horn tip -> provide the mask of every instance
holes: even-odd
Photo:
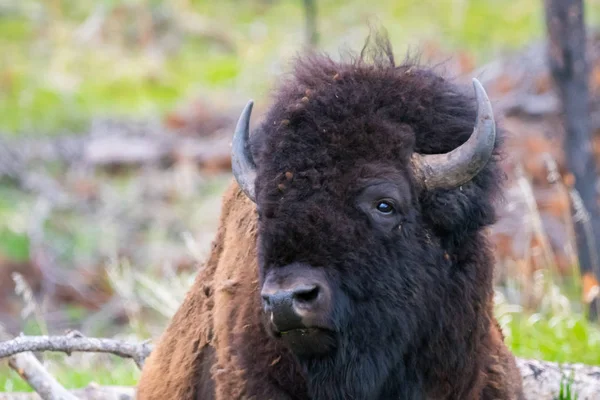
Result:
[[[472,82],[476,92],[484,92],[485,94],[485,90],[483,86],[480,81],[476,78],[472,78]]]
[[[472,81],[479,106],[479,108],[483,107],[486,113],[493,119],[493,115],[491,103],[486,91],[480,81],[476,78],[472,78]]]
[[[245,115],[251,112],[254,104],[254,100],[250,98],[244,107],[243,112],[242,110],[242,115]]]

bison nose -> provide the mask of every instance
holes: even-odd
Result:
[[[271,321],[277,330],[281,332],[297,329],[306,328],[310,326],[310,321],[315,319],[315,314],[319,312],[322,298],[320,285],[312,284],[300,284],[283,289],[279,287],[275,287],[267,283],[263,288],[261,295],[263,300],[265,311],[270,314]]]

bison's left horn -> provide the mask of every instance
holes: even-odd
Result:
[[[495,124],[491,104],[483,87],[477,79],[473,79],[473,84],[475,91],[478,105],[476,122],[473,132],[468,140],[456,149],[444,154],[423,155],[414,153],[412,160],[415,168],[415,173],[427,189],[443,188],[448,189],[455,188],[469,181],[483,169],[492,155],[495,143]]]
[[[235,178],[240,187],[246,195],[253,201],[255,201],[255,191],[256,167],[254,162],[248,145],[249,133],[249,125],[251,113],[254,101],[250,100],[245,107],[241,114],[237,123],[232,143],[232,171]]]

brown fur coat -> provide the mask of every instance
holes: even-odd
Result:
[[[276,364],[278,359],[270,354],[280,354],[286,350],[274,346],[263,333],[258,316],[260,309],[256,252],[256,228],[257,220],[255,206],[233,182],[224,196],[219,228],[208,261],[199,272],[192,287],[150,356],[146,361],[138,387],[137,399],[152,400],[175,399],[180,400],[205,399],[230,400],[244,398],[249,375],[256,371],[257,377]],[[245,373],[236,354],[243,346],[252,348],[256,355],[253,371]],[[205,379],[209,370],[213,374],[214,386],[205,381],[200,385],[205,393],[196,393],[196,388],[201,379]]]
[[[150,356],[146,361],[138,387],[137,398],[141,400],[192,400],[201,399],[232,400],[247,399],[246,394],[253,382],[258,385],[266,379],[282,359],[286,365],[295,365],[288,352],[270,339],[262,332],[259,315],[260,309],[256,247],[257,220],[255,206],[242,192],[234,181],[224,196],[219,228],[207,263],[199,272],[192,287]],[[487,344],[490,354],[486,369],[483,373],[485,385],[482,398],[517,399],[520,377],[512,356],[504,345],[502,334],[497,326],[492,326]],[[243,365],[240,355],[241,351],[255,355],[252,365]],[[289,382],[278,382],[283,387],[297,381],[298,371],[291,371]],[[283,398],[276,393],[266,392],[260,400]],[[214,380],[214,385],[206,380],[210,370]],[[196,387],[201,387],[202,391],[196,393]]]

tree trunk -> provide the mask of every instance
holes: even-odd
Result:
[[[316,0],[303,0],[305,10],[306,18],[306,33],[307,43],[312,47],[316,46],[318,43],[317,14],[317,9]]]
[[[574,203],[575,223],[579,262],[582,274],[597,280],[600,273],[597,245],[600,241],[600,216],[597,203],[596,184],[597,171],[592,152],[589,113],[588,64],[586,58],[586,33],[582,0],[545,0],[546,21],[549,38],[549,51],[548,55],[550,70],[561,101],[562,117],[566,132],[564,143],[567,165],[575,179],[574,187],[581,199],[581,204]],[[590,316],[597,319],[597,299],[590,308]]]

